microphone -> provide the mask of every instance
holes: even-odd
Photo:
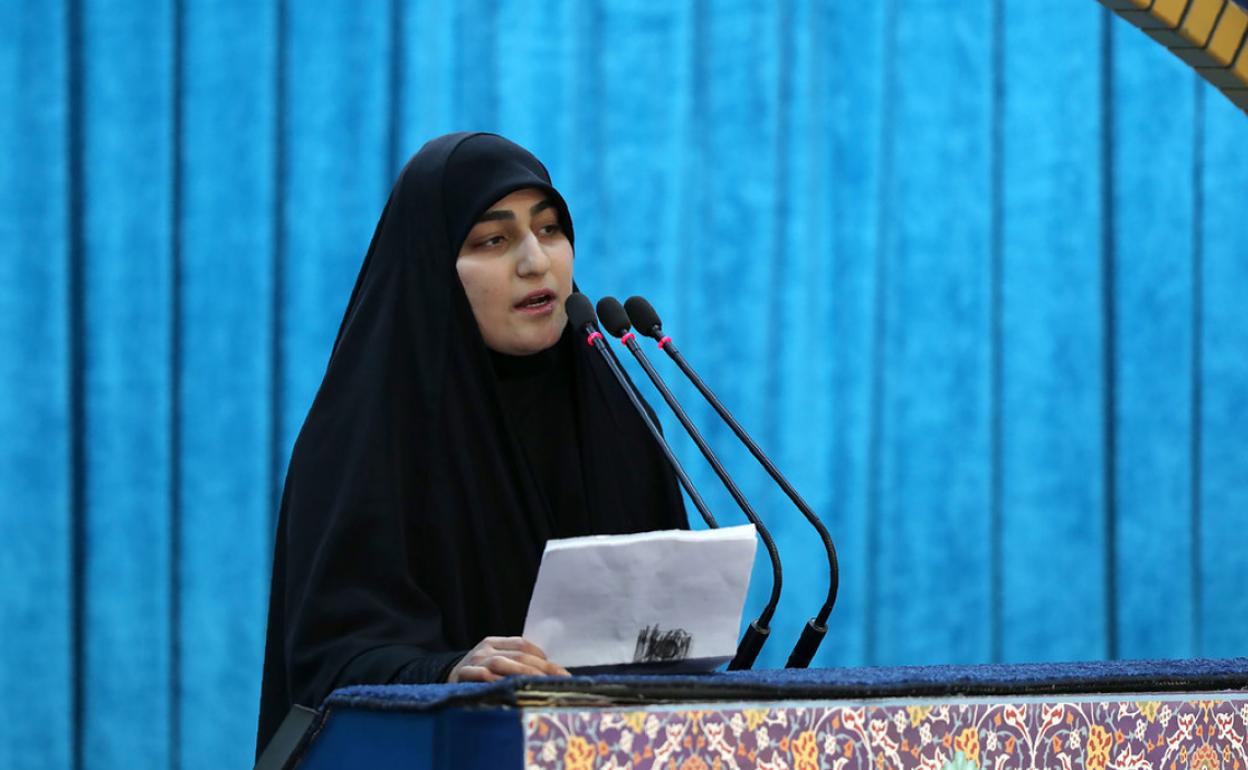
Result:
[[[647,358],[636,341],[625,309],[615,297],[605,296],[597,304],[598,316],[606,330],[621,341],[637,360],[743,512],[748,520],[756,527],[765,546],[772,566],[773,582],[770,598],[757,620],[751,622],[728,669],[738,670],[751,668],[770,633],[770,624],[780,597],[782,582],[782,569],[778,551],[772,536],[693,423]]]
[[[647,411],[634,387],[609,351],[601,333],[597,328],[594,311],[589,299],[581,292],[573,292],[565,302],[565,309],[570,323],[575,331],[585,336],[586,342],[601,354],[608,367],[659,446],[675,473],[679,482],[710,529],[719,527],[717,523]]]
[[[827,621],[836,600],[839,587],[839,571],[836,551],[826,526],[695,372],[663,330],[660,318],[650,303],[640,296],[632,296],[625,303],[627,314],[638,332],[657,340],[659,348],[669,356],[733,431],[819,534],[825,549],[829,565],[829,587],[826,599],[817,616],[807,622],[786,663],[788,668],[802,668],[807,667],[827,632]]]

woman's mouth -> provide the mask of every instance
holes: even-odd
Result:
[[[516,311],[528,314],[539,315],[552,312],[555,306],[556,294],[552,290],[544,289],[528,294],[513,306]]]

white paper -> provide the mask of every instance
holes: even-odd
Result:
[[[569,668],[628,666],[652,666],[683,670],[709,670],[733,657],[757,543],[753,524],[700,531],[676,530],[623,535],[607,535],[551,540],[546,545],[522,635],[542,648],[551,660]]]

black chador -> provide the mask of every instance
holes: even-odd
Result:
[[[263,748],[294,702],[315,707],[332,689],[352,683],[441,682],[461,656],[488,635],[520,635],[543,546],[549,538],[595,533],[625,533],[687,526],[678,488],[662,455],[597,354],[569,332],[550,350],[526,357],[503,356],[487,350],[455,268],[458,249],[477,219],[490,205],[517,189],[537,188],[552,196],[569,240],[573,229],[566,205],[538,160],[512,142],[490,134],[452,134],[433,140],[408,162],[390,194],[350,298],[324,378],[295,444],[282,498],[275,548],[257,747]]]

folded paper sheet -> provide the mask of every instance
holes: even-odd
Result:
[[[542,648],[551,660],[573,669],[609,670],[613,668],[653,667],[674,670],[711,670],[734,656],[756,545],[755,527],[747,525],[700,531],[673,530],[625,535],[591,536],[548,541],[526,618],[524,636]]]

